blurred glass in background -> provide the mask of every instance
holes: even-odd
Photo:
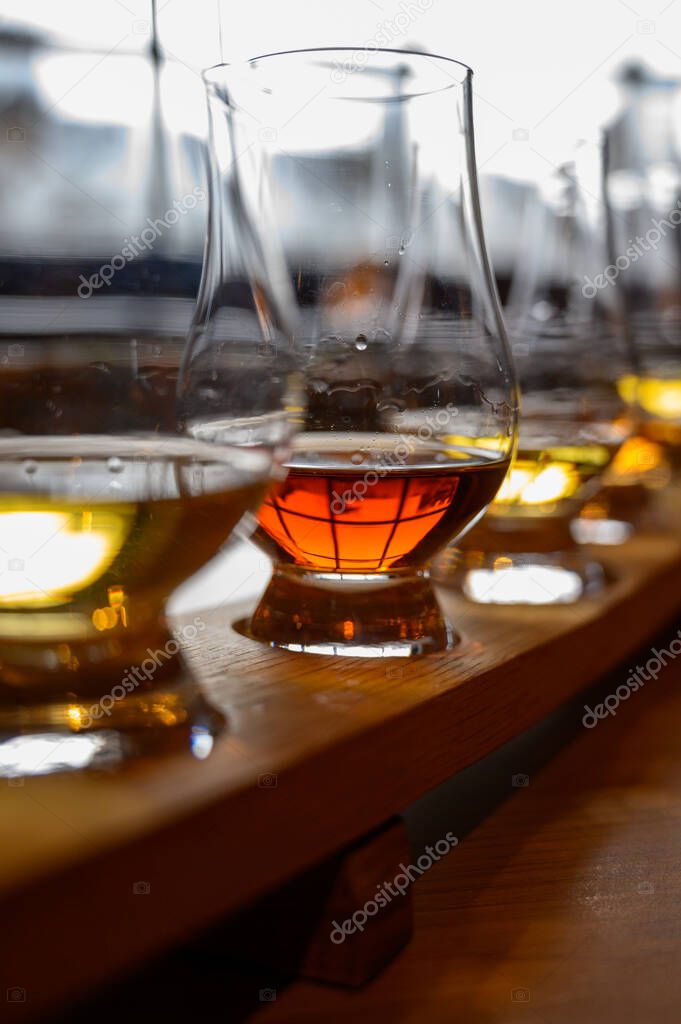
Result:
[[[116,329],[145,330],[164,340],[181,338],[188,327],[199,278],[206,211],[201,137],[205,121],[199,81],[185,67],[162,61],[154,40],[151,4],[146,4],[147,20],[142,20],[137,53],[125,47],[92,51],[79,42],[66,46],[36,29],[3,27],[0,34],[0,105],[3,109],[0,172],[0,307],[4,331],[68,333],[72,329],[83,329],[92,318],[94,302],[99,327],[107,317]]]
[[[480,175],[480,200],[488,250],[501,303],[505,308],[508,302],[512,279],[518,260],[518,249],[521,242],[526,205],[533,195],[534,187],[529,181],[517,180],[498,174]]]
[[[630,64],[620,74],[623,97],[622,109],[607,128],[605,147],[605,187],[609,216],[607,265],[594,280],[594,289],[604,291],[616,289],[623,301],[626,328],[635,364],[633,372],[620,380],[620,390],[625,397],[637,403],[641,420],[641,431],[648,440],[661,443],[675,468],[681,466],[681,89],[677,80],[656,75],[641,64]]]
[[[616,385],[630,368],[613,297],[584,294],[583,277],[601,267],[604,256],[598,199],[592,190],[597,177],[598,152],[585,150],[542,181],[526,198],[523,225],[518,237],[506,316],[523,399],[517,457],[485,519],[463,540],[463,555],[453,554],[465,593],[473,600],[489,603],[559,603],[576,600],[606,578],[601,565],[580,555],[570,527],[585,503],[599,491],[606,470],[632,430],[632,416]]]
[[[29,29],[2,29],[0,98],[3,108],[0,219],[0,538],[4,564],[0,582],[0,772],[41,770],[26,752],[43,749],[45,732],[56,730],[60,739],[96,732],[96,742],[76,745],[97,760],[166,745],[165,729],[179,725],[174,741],[202,756],[212,730],[222,726],[194,684],[164,608],[170,594],[216,555],[245,511],[261,503],[274,467],[271,447],[192,428],[217,418],[210,396],[185,380],[183,396],[192,400],[192,423],[178,414],[178,379],[200,274],[209,198],[203,175],[205,100],[199,79],[190,71],[163,61],[155,38],[153,8],[148,6],[137,47],[134,22],[118,45],[93,51],[90,39],[59,41]],[[240,409],[258,392],[258,364],[253,364]],[[221,426],[236,409],[220,409]]]

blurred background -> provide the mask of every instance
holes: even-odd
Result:
[[[518,0],[513,5],[487,0],[465,5],[442,0],[350,0],[334,7],[294,0],[284,5],[274,0],[259,0],[243,6],[224,0],[205,0],[197,5],[185,0],[158,0],[158,29],[165,55],[191,72],[218,61],[244,58],[275,50],[321,46],[416,46],[463,60],[477,72],[479,157],[489,169],[527,173],[534,159],[559,159],[565,133],[581,134],[604,119],[617,100],[612,78],[621,64],[633,59],[646,62],[661,75],[678,76],[681,68],[681,14],[676,0],[638,0],[634,5],[622,0],[603,0],[598,4],[578,0],[561,10],[537,0]],[[1,6],[4,41],[3,80],[12,74],[11,55],[30,45],[29,39],[49,39],[62,45],[99,51],[103,61],[107,55],[143,53],[150,42],[151,17],[149,0],[102,0],[95,6],[83,0],[58,5],[48,0],[4,0]],[[85,68],[81,68],[81,89],[76,72],[62,79],[65,111],[86,102]],[[119,82],[117,87],[134,93],[134,82]],[[519,155],[514,142],[529,143]],[[188,113],[190,100],[182,106]]]
[[[158,0],[155,19],[159,50],[165,65],[160,91],[164,123],[173,135],[186,136],[184,153],[166,153],[176,175],[193,171],[187,147],[206,132],[200,69],[222,60],[229,61],[283,49],[331,45],[413,47],[457,58],[474,68],[478,158],[481,175],[500,174],[513,181],[535,180],[566,159],[576,139],[595,140],[599,130],[627,100],[628,85],[620,80],[632,64],[645,67],[653,78],[681,79],[681,6],[677,0],[603,0],[598,4],[577,0],[565,8],[533,0],[517,0],[512,5],[489,0],[463,5],[444,0],[348,0],[342,5],[311,4],[305,0],[257,0],[245,5],[223,0]],[[148,62],[154,27],[151,0],[72,0],[66,5],[49,0],[2,0],[0,7],[0,106],[2,110],[0,179],[4,196],[2,235],[11,234],[15,221],[39,217],[52,193],[78,189],[95,176],[96,163],[111,159],[104,144],[60,154],[59,162],[46,162],[45,116],[89,127],[89,137],[112,144],[124,125],[142,130],[153,111],[155,98]],[[10,197],[12,167],[6,152],[12,143],[31,148],[30,175]],[[162,179],[158,165],[151,172],[152,188],[172,188],[173,180]],[[106,224],[112,215],[93,204],[92,216]],[[494,211],[494,220],[505,215],[502,205]],[[144,157],[137,146],[137,170]]]
[[[100,237],[139,225],[141,206],[162,207],[202,173],[196,142],[205,136],[206,122],[200,70],[221,60],[231,61],[277,50],[329,45],[411,47],[458,58],[474,68],[478,163],[481,177],[502,175],[509,183],[485,196],[489,239],[498,263],[511,258],[508,247],[521,193],[513,183],[539,180],[569,157],[578,138],[594,146],[600,128],[631,100],[632,78],[638,73],[670,83],[681,77],[681,5],[675,0],[576,2],[562,9],[534,0],[506,4],[489,0],[463,5],[444,0],[350,0],[333,8],[300,0],[260,0],[241,6],[226,0],[158,0],[154,10],[151,0],[72,0],[66,5],[47,0],[4,0],[0,5],[0,128],[3,250],[46,251],[45,211],[90,197],[91,233]],[[198,211],[173,232],[174,256],[200,253],[204,211]],[[55,144],[54,125],[71,127],[71,145]],[[150,55],[153,51],[162,70],[155,78]],[[113,166],[117,174],[104,181]]]
[[[474,68],[476,136],[485,230],[503,300],[518,265],[526,197],[580,153],[582,195],[596,220],[603,216],[601,148],[606,127],[616,213],[624,215],[624,234],[610,237],[612,255],[626,251],[627,235],[650,225],[653,212],[670,210],[680,191],[678,148],[672,153],[668,123],[681,79],[681,0],[605,0],[558,6],[535,0],[482,0],[466,5],[448,0],[351,0],[332,6],[307,0],[256,0],[238,6],[228,0],[97,0],[68,0],[0,0],[0,307],[5,327],[31,319],[35,332],[82,331],[95,306],[81,299],[97,296],[97,321],[129,317],[131,331],[152,326],[160,342],[151,355],[161,360],[171,345],[182,346],[198,285],[207,211],[205,202],[184,200],[205,185],[204,143],[208,126],[200,70],[219,61],[234,61],[274,51],[319,46],[414,48],[459,59]],[[216,565],[179,595],[177,608],[201,607],[225,581],[224,567]],[[261,588],[269,566],[255,554],[235,572],[255,592]],[[641,302],[641,281],[632,300],[644,345],[659,338]],[[669,250],[640,265],[672,268],[677,296],[676,241],[667,242]],[[574,272],[595,274],[609,262],[603,253]],[[92,278],[113,257],[119,258],[109,282]],[[680,322],[674,297],[669,322]],[[658,293],[667,295],[665,281],[653,283]],[[149,242],[134,242],[146,228]]]

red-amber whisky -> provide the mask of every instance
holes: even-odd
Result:
[[[415,438],[391,449],[379,435],[346,435],[321,432],[300,437],[285,481],[270,495],[258,513],[259,535],[280,563],[288,563],[313,572],[337,574],[384,574],[422,566],[447,542],[462,531],[492,500],[508,469],[508,458],[487,450],[421,444]]]

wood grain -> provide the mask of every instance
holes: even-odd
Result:
[[[133,765],[118,773],[34,778],[21,787],[0,786],[0,911],[4,923],[0,986],[21,985],[31,992],[30,1011],[84,994],[91,985],[188,936],[391,817],[434,786],[520,732],[624,658],[681,608],[681,549],[677,523],[665,532],[639,536],[610,556],[619,578],[602,594],[574,606],[545,609],[472,608],[443,590],[440,597],[465,640],[454,652],[409,661],[333,659],[268,650],[229,631],[229,623],[248,609],[227,607],[205,614],[210,627],[191,658],[207,692],[228,718],[229,727],[205,762],[184,755]],[[262,774],[276,777],[276,786],[257,785]],[[132,887],[142,879],[150,890],[141,896]]]
[[[300,982],[277,993],[277,1000],[257,1015],[266,1024],[345,1024],[423,1024],[452,1024],[508,1024],[520,1020],[534,1024],[602,1024],[603,1020],[627,1024],[676,1024],[681,1016],[681,754],[681,658],[618,707],[617,714],[590,731],[579,727],[579,708],[574,708],[574,739],[492,813],[414,886],[416,928],[412,943],[375,981],[356,994]],[[456,808],[450,804],[448,824],[455,828]]]

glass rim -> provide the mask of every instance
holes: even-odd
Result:
[[[462,70],[461,84],[474,75],[473,69],[466,63],[455,58],[414,49],[400,49],[389,47],[372,47],[363,45],[361,46],[328,46],[272,51],[252,57],[230,61],[221,61],[202,70],[201,76],[206,86],[218,85],[218,73],[245,67],[270,58],[320,54],[366,54],[371,55],[392,54],[400,56],[405,59],[416,57],[422,57],[438,64],[451,64]]]

